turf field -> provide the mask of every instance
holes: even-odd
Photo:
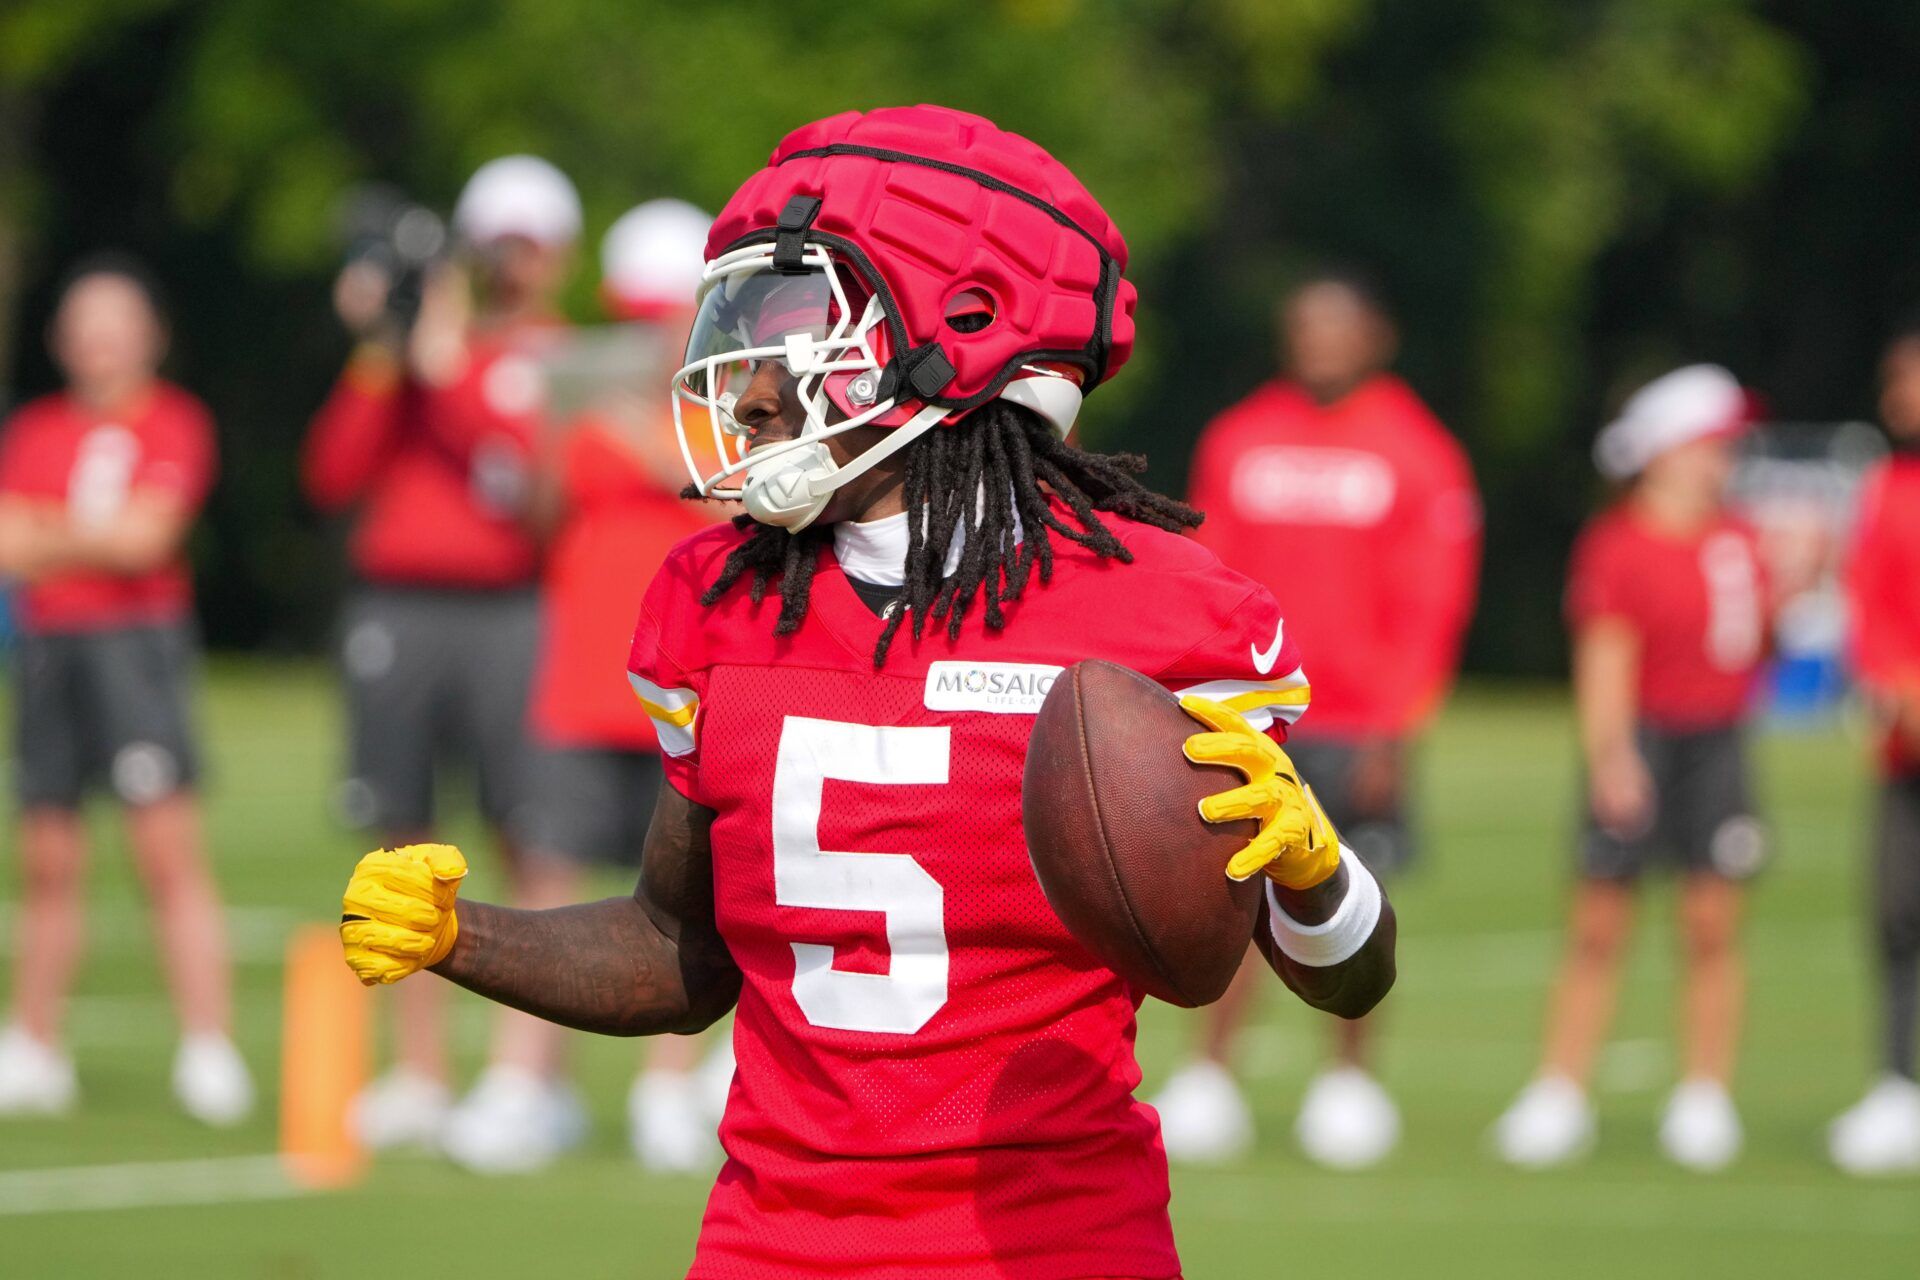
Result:
[[[1672,950],[1665,893],[1652,894],[1617,1033],[1601,1074],[1602,1150],[1578,1171],[1531,1176],[1508,1172],[1484,1154],[1483,1131],[1528,1073],[1544,983],[1555,955],[1574,773],[1566,707],[1558,691],[1483,687],[1459,698],[1423,759],[1430,845],[1424,873],[1394,891],[1402,922],[1401,983],[1387,1005],[1392,1032],[1382,1069],[1406,1108],[1406,1144],[1381,1171],[1352,1177],[1318,1173],[1289,1151],[1286,1125],[1319,1046],[1315,1022],[1276,987],[1244,1055],[1267,1136],[1259,1155],[1230,1170],[1175,1175],[1175,1218],[1190,1277],[1323,1276],[1523,1277],[1913,1275],[1920,1242],[1920,1185],[1853,1183],[1828,1170],[1819,1151],[1823,1122],[1858,1093],[1866,1066],[1868,988],[1855,906],[1866,786],[1858,743],[1840,729],[1770,737],[1764,755],[1781,856],[1754,899],[1750,1045],[1739,1091],[1749,1130],[1749,1154],[1730,1174],[1706,1179],[1671,1170],[1656,1155],[1652,1129],[1673,1069],[1668,992]],[[579,1064],[600,1127],[591,1148],[546,1176],[487,1182],[426,1160],[391,1159],[351,1192],[291,1197],[266,1163],[233,1159],[272,1151],[274,1128],[265,1117],[234,1133],[210,1134],[175,1114],[164,1080],[173,1034],[135,887],[107,821],[95,871],[92,954],[71,1024],[85,1099],[79,1118],[0,1127],[0,1276],[264,1277],[274,1280],[432,1273],[470,1277],[679,1277],[688,1258],[705,1192],[700,1180],[649,1180],[626,1160],[621,1114],[632,1044],[583,1041]],[[289,926],[330,917],[356,848],[327,816],[337,737],[326,676],[306,665],[240,665],[217,670],[207,706],[213,749],[212,834],[237,925],[242,1045],[271,1088],[278,1031],[278,958]],[[1150,1087],[1167,1071],[1184,1034],[1179,1014],[1150,1006],[1141,1045]],[[473,1000],[463,1006],[459,1046],[470,1064],[483,1042],[485,1011]],[[471,893],[489,890],[483,857]],[[136,1200],[152,1207],[77,1208]]]

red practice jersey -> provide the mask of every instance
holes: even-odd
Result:
[[[302,478],[310,502],[325,512],[359,509],[349,551],[356,572],[367,581],[399,586],[498,589],[530,585],[539,570],[539,547],[523,520],[546,386],[537,354],[551,326],[525,326],[515,331],[473,339],[465,372],[447,387],[426,388],[381,358],[355,357],[312,423],[303,453]]]
[[[657,752],[652,723],[620,677],[639,606],[649,581],[675,543],[715,520],[711,505],[688,502],[655,476],[642,457],[613,429],[587,420],[567,439],[561,463],[566,517],[548,549],[543,589],[542,649],[532,708],[537,733],[552,745]]]
[[[109,523],[132,493],[165,490],[197,513],[216,473],[216,443],[210,415],[198,399],[172,384],[157,383],[134,404],[112,413],[100,413],[59,392],[23,405],[6,423],[0,445],[0,493],[63,508],[68,519],[76,524]],[[22,628],[33,633],[84,631],[179,621],[190,613],[192,603],[190,572],[182,555],[144,574],[119,574],[95,570],[72,570],[24,586],[20,596]]]
[[[1853,628],[1853,654],[1858,673],[1866,682],[1890,690],[1920,690],[1920,455],[1908,453],[1888,460],[1868,477],[1847,576]],[[1884,764],[1895,773],[1920,773],[1920,754],[1890,734],[1884,744]]]
[[[1640,639],[1638,715],[1649,724],[1674,733],[1730,727],[1747,716],[1760,664],[1766,652],[1768,613],[1762,563],[1753,529],[1729,515],[1692,537],[1675,538],[1648,527],[1627,501],[1595,518],[1581,534],[1573,555],[1566,603],[1569,624],[1576,629],[1606,618],[1628,622]]]
[[[1416,729],[1443,697],[1454,676],[1477,589],[1482,509],[1465,451],[1401,380],[1383,373],[1331,405],[1321,405],[1290,381],[1270,382],[1208,424],[1195,454],[1190,498],[1208,517],[1195,536],[1225,562],[1268,586],[1285,610],[1291,632],[1314,661],[1314,734],[1349,739],[1400,737]]]
[[[1090,656],[1126,664],[1176,689],[1206,689],[1280,734],[1306,705],[1306,683],[1272,595],[1187,539],[1107,516],[1136,559],[1116,564],[1058,539],[1052,583],[1033,582],[997,633],[970,616],[957,642],[936,626],[918,643],[903,628],[883,669],[872,664],[881,622],[857,596],[830,552],[822,552],[807,617],[795,635],[775,638],[776,592],[755,606],[743,584],[706,609],[697,600],[742,534],[723,526],[680,544],[648,592],[632,648],[631,681],[659,728],[670,784],[717,814],[712,833],[717,923],[744,977],[734,1033],[739,1066],[720,1134],[729,1157],[710,1199],[692,1276],[953,1280],[1177,1276],[1167,1208],[1168,1177],[1155,1114],[1136,1099],[1135,1013],[1141,998],[1068,935],[1037,886],[1022,833],[1020,780],[1034,714],[1061,667]]]

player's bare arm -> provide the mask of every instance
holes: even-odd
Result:
[[[453,904],[465,864],[448,845],[377,851],[362,861],[344,901],[342,933],[354,971],[368,984],[395,981],[423,967],[500,1003],[570,1027],[610,1035],[689,1033],[705,1028],[733,1007],[742,982],[714,923],[709,832],[713,814],[666,787],[649,828],[640,880],[632,896],[549,910],[519,910],[482,903]]]
[[[1397,920],[1383,889],[1379,891],[1379,917],[1366,941],[1346,960],[1323,966],[1305,964],[1282,951],[1264,919],[1255,934],[1255,944],[1283,983],[1309,1006],[1348,1019],[1360,1018],[1372,1010],[1393,986],[1396,975]],[[1273,903],[1293,921],[1304,926],[1324,926],[1336,916],[1352,891],[1353,881],[1348,856],[1332,877],[1304,891],[1275,885]]]
[[[1640,640],[1632,625],[1622,618],[1597,618],[1585,626],[1575,637],[1573,662],[1576,705],[1594,815],[1607,830],[1631,834],[1646,827],[1653,807],[1653,783],[1635,740]]]

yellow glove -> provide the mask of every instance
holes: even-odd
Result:
[[[1188,736],[1182,749],[1190,762],[1231,766],[1248,778],[1245,785],[1204,798],[1199,807],[1203,820],[1218,823],[1252,818],[1260,823],[1259,833],[1228,862],[1226,874],[1238,882],[1262,871],[1281,886],[1297,890],[1308,889],[1332,876],[1339,866],[1340,846],[1336,831],[1285,751],[1270,736],[1256,729],[1237,711],[1206,698],[1190,695],[1180,698],[1181,708],[1212,731]]]
[[[340,932],[347,963],[364,986],[392,983],[443,960],[452,949],[458,932],[454,907],[460,881],[467,873],[467,864],[457,847],[441,844],[422,844],[370,852],[357,864],[343,898]]]

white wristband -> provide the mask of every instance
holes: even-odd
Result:
[[[1280,951],[1299,964],[1319,968],[1340,964],[1353,956],[1367,943],[1378,923],[1383,899],[1378,884],[1364,864],[1343,847],[1341,863],[1347,868],[1347,889],[1339,907],[1327,921],[1316,925],[1304,925],[1291,918],[1281,906],[1271,879],[1266,886],[1270,932]]]

